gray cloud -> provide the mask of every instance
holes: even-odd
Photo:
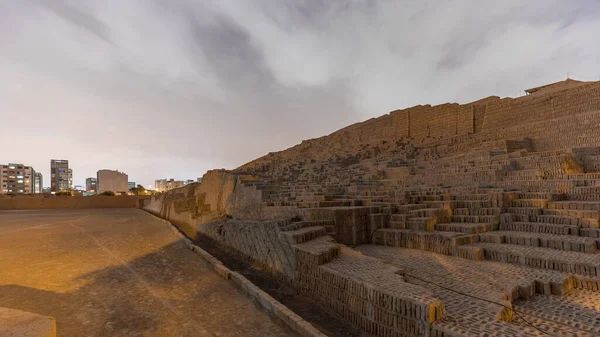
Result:
[[[132,180],[148,184],[160,177],[193,178],[214,167],[233,168],[266,153],[294,145],[304,139],[322,136],[346,125],[416,104],[472,101],[489,95],[512,96],[529,87],[563,79],[567,72],[597,80],[600,73],[600,46],[594,43],[600,27],[600,7],[596,1],[387,1],[171,0],[94,1],[40,0],[18,1],[0,0],[0,120],[13,122],[0,130],[0,144],[19,144],[0,153],[0,162],[25,162],[48,175],[50,158],[69,158],[75,171],[75,183],[80,184],[100,168],[114,168],[128,172]]]

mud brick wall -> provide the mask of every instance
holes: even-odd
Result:
[[[275,221],[259,222],[247,221],[243,221],[230,220],[217,221],[199,226],[199,232],[209,237],[224,247],[230,248],[253,260],[258,262],[267,267],[275,274],[283,274],[290,280],[294,278],[295,263],[295,253],[291,245],[280,239],[280,231],[279,227],[286,223]]]
[[[555,118],[563,117],[586,112],[600,110],[600,83],[592,83],[578,87],[559,91],[545,95],[536,95],[526,96],[515,99],[504,99],[494,102],[488,103],[483,128],[483,132],[492,132],[521,124],[526,124],[542,120],[549,120]]]
[[[457,109],[457,116],[456,135],[462,135],[471,134],[475,132],[475,105],[460,105]]]
[[[303,219],[308,221],[317,220],[334,220],[335,226],[335,239],[339,242],[348,245],[355,245],[364,244],[370,242],[368,230],[369,219],[368,217],[371,212],[370,207],[358,207],[346,207],[334,208],[336,207],[300,209],[299,211]]]
[[[408,110],[396,110],[389,113],[391,119],[389,123],[384,130],[384,137],[389,139],[398,138],[406,138],[410,137],[410,114]]]

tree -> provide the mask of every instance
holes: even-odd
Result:
[[[147,193],[146,189],[141,185],[138,184],[137,187],[134,187],[129,190],[132,194],[137,195],[146,195]]]
[[[73,194],[73,192],[69,190],[63,190],[56,192],[56,194],[54,195],[61,196],[72,196]]]
[[[100,194],[100,195],[109,196],[115,196],[115,193],[112,191],[105,191],[101,193]]]

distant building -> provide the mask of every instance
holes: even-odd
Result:
[[[168,180],[167,179],[163,179],[155,180],[155,190],[158,192],[164,192],[173,189],[185,186],[187,182],[178,180],[177,181],[172,178]]]
[[[157,179],[159,180],[155,180],[155,186],[154,184],[155,191],[160,192],[162,192],[166,190],[166,184],[167,180],[165,179]]]
[[[76,191],[85,191],[84,187],[81,185],[75,185],[73,189]]]
[[[68,172],[68,183],[69,189],[73,189],[73,173],[72,169],[69,169]]]
[[[128,182],[128,188],[129,190],[136,187],[137,186],[135,182]]]
[[[51,159],[51,182],[50,187],[52,192],[56,192],[69,189],[71,185],[72,181],[72,172],[69,168],[68,160],[59,160]]]
[[[189,179],[185,181],[185,185],[192,184],[190,183],[194,183],[196,182],[192,179]]]
[[[43,177],[41,173],[40,172],[36,172],[34,178],[34,192],[32,193],[42,193],[43,191]]]
[[[34,193],[35,189],[34,185],[36,172],[32,167],[23,165],[23,164],[10,163],[7,165],[0,165],[0,194],[10,193],[21,194],[29,194]]]
[[[96,192],[97,188],[97,179],[91,177],[86,179],[86,191],[92,193]]]
[[[196,181],[196,182],[201,183],[202,181],[202,177],[198,177]]]
[[[99,170],[97,173],[97,192],[98,194],[102,193],[106,191],[111,191],[117,194],[126,194],[128,191],[128,178],[127,174],[114,170],[108,170]]]

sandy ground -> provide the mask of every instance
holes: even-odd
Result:
[[[58,336],[286,336],[293,335],[274,322],[230,283],[220,278],[205,261],[185,247],[165,224],[146,213],[136,209],[50,210],[0,211],[0,306],[56,317]]]

